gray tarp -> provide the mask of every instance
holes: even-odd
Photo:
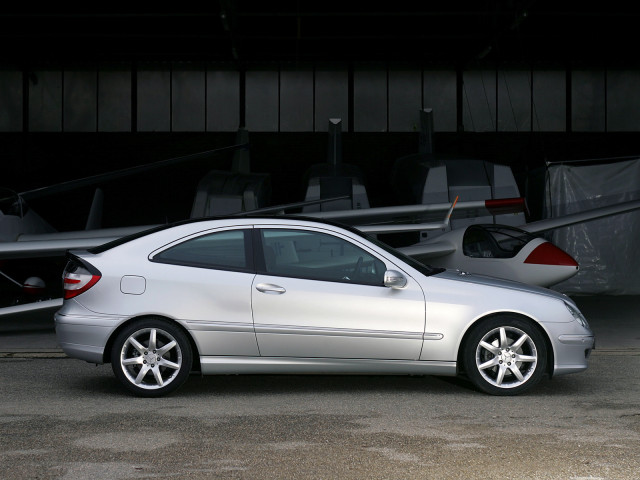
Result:
[[[568,280],[551,287],[555,290],[570,294],[640,295],[640,211],[634,211],[558,229],[550,233],[550,240],[575,258],[580,266],[579,272]],[[548,166],[545,196],[545,214],[547,218],[555,217],[621,202],[640,199],[640,158],[620,161],[605,161],[601,163],[577,163],[553,164]]]

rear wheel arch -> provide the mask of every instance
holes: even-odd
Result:
[[[111,334],[105,346],[104,353],[104,363],[111,363],[112,360],[111,355],[113,344],[119,333],[133,323],[139,320],[152,319],[158,319],[168,321],[181,330],[186,336],[190,343],[193,356],[191,368],[192,371],[200,371],[200,364],[198,348],[190,332],[182,325],[180,323],[169,317],[158,315],[142,315],[140,316],[132,317],[118,326]]]

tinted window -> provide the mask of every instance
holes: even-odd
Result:
[[[212,268],[244,270],[250,268],[247,258],[249,231],[245,230],[231,230],[204,235],[184,242],[170,248],[154,256],[153,261],[175,264]]]
[[[372,285],[382,285],[386,267],[384,263],[356,245],[337,237],[322,233],[309,231],[277,229],[267,229],[261,231],[266,273],[273,275],[331,281]]]

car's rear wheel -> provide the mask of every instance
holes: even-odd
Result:
[[[547,349],[544,337],[530,321],[524,318],[507,316],[499,316],[483,320],[473,328],[465,343],[463,353],[463,366],[469,380],[480,390],[493,395],[513,395],[521,393],[529,389],[539,382],[546,370]]]
[[[149,397],[155,397],[165,395],[175,390],[185,382],[189,374],[192,362],[192,351],[188,338],[178,326],[164,319],[158,318],[147,318],[135,321],[122,330],[117,336],[113,344],[111,354],[112,367],[115,375],[126,388],[138,396]]]

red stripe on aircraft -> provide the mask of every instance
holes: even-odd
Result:
[[[485,206],[492,215],[496,215],[510,213],[516,213],[525,212],[526,207],[525,200],[522,196],[517,198],[493,199],[485,201]]]

